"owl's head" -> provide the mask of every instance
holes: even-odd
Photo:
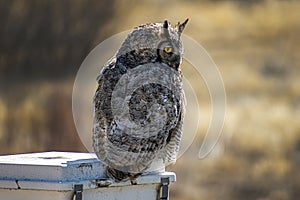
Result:
[[[179,70],[179,66],[181,62],[183,53],[183,48],[181,40],[181,35],[189,19],[186,19],[183,23],[179,23],[174,27],[166,20],[162,23],[155,23],[142,25],[135,28],[129,33],[116,55],[117,63],[122,65],[128,68],[133,68],[139,65],[151,62],[159,62],[167,64],[170,67]]]

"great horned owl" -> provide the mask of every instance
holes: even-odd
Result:
[[[180,66],[182,60],[183,50],[182,43],[180,37],[183,30],[188,20],[187,18],[183,23],[179,23],[174,27],[168,22],[147,24],[136,27],[130,32],[113,58],[109,60],[101,72],[97,79],[98,85],[94,98],[94,116],[93,139],[93,146],[98,158],[107,165],[107,175],[118,181],[125,180],[128,178],[133,179],[147,170],[155,160],[161,160],[164,164],[175,162],[181,138],[185,108],[184,97],[184,93],[182,87],[182,77]]]

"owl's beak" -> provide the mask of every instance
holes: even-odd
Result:
[[[177,28],[178,30],[177,31],[181,34],[183,31],[189,19],[187,18],[184,22],[180,24],[180,22],[178,22]]]

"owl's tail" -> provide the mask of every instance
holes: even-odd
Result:
[[[136,184],[136,178],[142,174],[142,173],[133,174],[131,173],[121,171],[107,166],[106,170],[107,174],[107,176],[113,179],[114,179],[114,181],[118,182],[130,180],[132,184]]]

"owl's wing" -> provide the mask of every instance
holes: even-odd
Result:
[[[113,118],[111,108],[111,99],[113,87],[117,83],[118,79],[116,79],[118,76],[116,72],[115,65],[115,59],[111,59],[103,69],[97,79],[98,85],[94,98],[94,115],[93,138],[93,145],[95,152],[100,159],[105,159],[106,155],[104,145],[106,142],[107,134],[109,131]]]
[[[176,161],[177,154],[179,150],[179,147],[182,135],[183,124],[185,112],[186,101],[184,92],[182,89],[181,97],[180,112],[179,116],[178,121],[175,127],[169,131],[169,134],[166,147],[165,150],[163,159],[165,164],[173,163],[177,162]]]

